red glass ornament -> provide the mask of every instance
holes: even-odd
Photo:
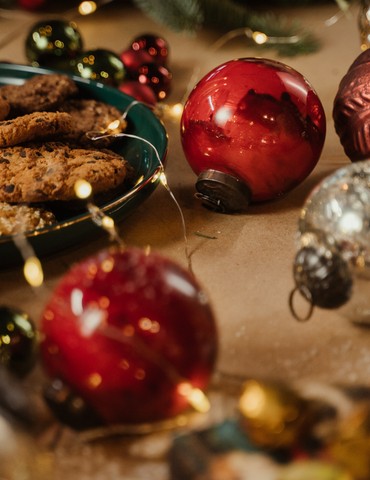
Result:
[[[170,417],[186,409],[189,404],[185,393],[188,386],[203,389],[207,386],[215,364],[217,345],[217,334],[213,314],[204,294],[192,276],[183,268],[155,253],[148,254],[134,248],[125,250],[107,249],[75,265],[60,281],[43,313],[40,328],[42,339],[40,348],[42,360],[45,368],[52,378],[59,378],[107,423],[146,422]]]
[[[31,10],[36,10],[40,8],[45,4],[45,0],[17,0],[17,2],[20,7],[24,9]]]
[[[167,97],[170,92],[172,79],[172,74],[169,69],[163,66],[152,62],[147,64],[141,65],[138,70],[137,81],[142,84],[151,87],[155,94],[158,100],[163,100]]]
[[[157,98],[152,88],[144,84],[142,84],[137,81],[126,81],[121,83],[118,88],[123,92],[131,96],[137,100],[149,105],[154,106],[157,102]]]
[[[181,123],[181,135],[184,152],[190,165],[198,177],[197,188],[206,203],[217,210],[226,211],[242,210],[250,203],[274,199],[291,190],[306,178],[315,166],[321,154],[326,132],[325,114],[321,102],[312,87],[301,74],[280,62],[264,59],[245,58],[230,61],[215,68],[199,82],[190,94],[184,108]]]
[[[152,60],[161,65],[166,65],[168,61],[169,51],[169,44],[165,39],[154,34],[143,34],[133,39],[131,43],[131,49],[137,52],[140,51],[145,51],[149,53],[152,58]]]
[[[137,51],[130,49],[124,51],[120,54],[120,58],[122,61],[126,69],[128,75],[133,78],[137,78],[139,69],[143,64],[147,64],[153,62],[153,60],[150,54],[144,50]]]

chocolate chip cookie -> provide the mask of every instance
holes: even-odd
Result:
[[[0,96],[8,102],[10,106],[10,116],[13,117],[30,113],[37,111],[49,111],[56,110],[60,104],[70,97],[78,94],[78,88],[75,82],[68,76],[61,74],[50,74],[46,75],[36,75],[27,80],[21,85],[7,85],[0,87]]]
[[[0,202],[0,236],[5,235],[12,235],[21,232],[25,232],[43,228],[51,225],[57,221],[53,213],[42,208],[29,206],[20,204],[15,206],[5,202]]]
[[[33,113],[21,116],[8,120],[0,121],[0,148],[8,147],[35,140],[52,136],[58,135],[69,132],[73,129],[73,123],[72,118],[68,113],[62,112],[35,112]]]
[[[74,148],[59,142],[47,142],[39,145],[19,146],[0,149],[0,201],[15,203],[23,202],[30,203],[52,201],[70,201],[76,198],[74,187],[77,180],[84,179],[90,183],[94,193],[104,192],[117,187],[124,182],[127,172],[127,162],[118,154],[109,150],[99,150],[79,148]]]
[[[1,97],[0,98],[0,121],[6,119],[9,114],[10,110],[10,105],[8,101]]]
[[[69,133],[63,136],[63,140],[85,146],[101,145],[103,141],[93,141],[85,134],[88,132],[99,132],[118,133],[125,129],[127,123],[121,118],[122,114],[117,108],[113,106],[94,99],[70,99],[63,103],[59,108],[59,110],[70,114],[75,121],[75,128]],[[115,138],[109,137],[105,137],[103,144],[105,146],[110,145]]]

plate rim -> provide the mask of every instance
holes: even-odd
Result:
[[[122,194],[99,207],[101,211],[109,213],[113,208],[113,213],[124,207],[125,204],[143,190],[151,186],[155,189],[160,180],[160,173],[163,171],[168,151],[168,133],[162,120],[156,116],[148,106],[114,87],[93,80],[80,77],[72,73],[44,67],[35,67],[28,65],[0,62],[0,80],[5,79],[4,84],[6,84],[6,79],[18,79],[25,80],[35,75],[59,74],[68,76],[74,80],[78,85],[91,87],[94,89],[101,89],[113,95],[125,100],[129,106],[131,102],[138,102],[138,108],[142,108],[153,120],[161,130],[163,142],[163,151],[158,152],[158,156],[154,155],[155,160],[153,166],[153,170],[151,174],[140,182],[135,183]],[[86,208],[86,211],[56,222],[49,226],[14,234],[6,235],[0,235],[0,246],[13,243],[15,235],[21,235],[30,240],[37,237],[41,237],[54,232],[63,230],[77,224],[88,221],[94,224],[91,213]],[[17,73],[21,73],[26,74],[26,78],[14,76]],[[126,117],[130,118],[130,111]],[[6,75],[4,72],[10,72]]]

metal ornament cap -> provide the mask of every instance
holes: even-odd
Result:
[[[234,213],[246,210],[250,203],[252,195],[250,189],[246,184],[236,177],[230,174],[211,169],[209,169],[200,173],[195,185],[197,192],[195,196],[201,200],[205,206],[215,211],[223,213]]]

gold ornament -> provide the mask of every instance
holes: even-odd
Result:
[[[283,468],[277,480],[355,480],[348,472],[337,466],[326,462],[311,460],[300,461],[294,462]]]
[[[308,402],[286,386],[252,380],[246,382],[239,400],[239,410],[241,417],[240,422],[249,439],[256,445],[268,448],[283,448],[290,447],[296,443],[306,426],[310,415]]]
[[[348,469],[352,474],[356,480],[369,480],[370,476],[370,406],[367,404],[363,404],[354,409],[349,415],[339,422],[337,431],[333,439],[329,444],[327,450],[330,458],[338,464]]]

